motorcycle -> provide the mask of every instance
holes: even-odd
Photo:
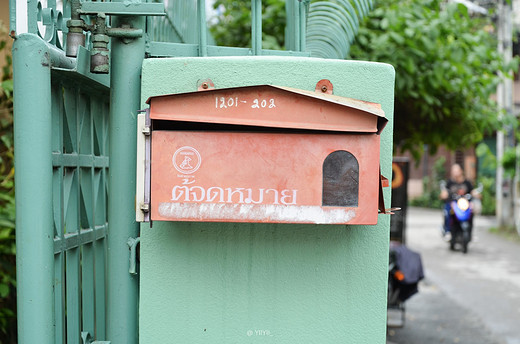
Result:
[[[457,244],[461,245],[463,254],[468,252],[468,245],[471,240],[472,230],[472,223],[473,213],[471,205],[471,194],[467,194],[462,196],[458,196],[450,202],[451,212],[451,232],[450,249],[454,251]]]
[[[449,203],[449,216],[451,236],[450,242],[450,249],[455,250],[456,246],[460,245],[464,254],[468,253],[468,246],[471,240],[472,235],[474,210],[473,203],[473,197],[471,193],[467,193],[465,194],[452,194]],[[479,194],[481,186],[475,190]],[[441,184],[441,188],[446,186]]]
[[[390,327],[403,327],[405,322],[405,301],[418,292],[418,284],[424,277],[422,262],[419,254],[409,249],[402,243],[395,241],[391,241],[390,244],[388,292],[387,306],[389,311],[394,310],[400,312],[400,320],[399,324],[394,324]]]

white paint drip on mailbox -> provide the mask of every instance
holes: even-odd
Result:
[[[270,205],[237,204],[215,203],[175,203],[165,202],[159,204],[158,210],[161,217],[179,220],[189,219],[210,220],[224,220],[232,218],[236,220],[274,221],[301,223],[329,224],[334,223],[346,223],[355,217],[356,213],[354,210],[337,209],[328,209],[317,206]]]

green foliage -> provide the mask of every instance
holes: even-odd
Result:
[[[496,170],[497,164],[496,158],[487,144],[483,142],[481,142],[481,143],[477,145],[475,152],[480,161],[481,161],[482,167],[485,170]]]
[[[357,41],[351,48],[351,58],[390,63],[396,68],[395,110],[395,127],[394,140],[401,150],[411,151],[417,159],[421,153],[419,147],[427,143],[434,153],[438,146],[444,145],[451,149],[471,146],[481,141],[484,134],[490,133],[499,127],[496,103],[489,98],[496,90],[500,72],[506,74],[511,70],[510,66],[504,66],[496,48],[496,40],[489,32],[493,30],[492,23],[486,19],[470,17],[465,6],[454,3],[447,4],[440,0],[381,0],[376,8],[371,12],[364,26],[360,27]]]
[[[515,147],[506,147],[500,162],[504,170],[504,174],[512,179],[515,176],[517,163],[520,158],[520,150]],[[514,117],[508,125],[510,129],[514,135],[514,139],[516,143],[520,142],[520,122],[519,118]]]
[[[486,176],[482,176],[478,178],[478,182],[482,185],[482,191],[481,193],[482,197],[481,201],[482,205],[481,214],[484,215],[495,215],[496,205],[496,195],[495,197],[496,183],[495,178]]]
[[[11,63],[11,59],[8,55],[2,70],[0,82],[0,344],[16,343],[16,293],[15,270],[16,263],[15,256],[15,213],[14,190],[14,175],[13,126],[13,85]],[[7,51],[9,38],[6,30],[0,21],[0,51]]]
[[[411,200],[410,205],[415,206],[433,208],[441,209],[444,204],[440,197],[440,182],[443,180],[446,173],[444,166],[446,159],[442,157],[437,159],[434,165],[432,174],[423,178],[423,191],[422,195],[415,199]]]
[[[503,165],[505,175],[506,175],[512,178],[514,177],[516,171],[516,167],[517,155],[516,147],[507,147],[505,150],[501,160],[502,167]]]
[[[216,23],[211,26],[210,30],[217,44],[222,46],[245,47],[251,47],[251,1],[223,0],[216,0],[213,7],[223,11],[217,17]],[[285,0],[265,0],[261,2],[263,6],[262,21],[262,45],[263,49],[272,49],[279,50],[284,47],[286,19],[285,4]]]
[[[475,151],[478,158],[481,162],[481,166],[484,173],[480,174],[478,178],[478,182],[482,187],[481,197],[482,196],[481,202],[482,206],[481,211],[482,215],[494,215],[496,207],[496,195],[495,197],[496,183],[494,172],[497,166],[497,161],[496,157],[491,150],[488,145],[483,142],[478,145],[477,146]],[[485,171],[493,171],[493,173],[487,172],[486,174]]]

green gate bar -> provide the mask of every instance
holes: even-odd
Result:
[[[138,277],[129,273],[129,258],[130,254],[128,240],[139,236],[139,226],[135,220],[136,146],[137,112],[140,105],[140,84],[141,68],[145,52],[145,46],[144,37],[134,39],[112,38],[111,49],[111,81],[109,135],[109,154],[110,158],[108,216],[109,222],[108,239],[108,296],[107,319],[107,338],[114,344],[133,344],[138,342]],[[115,16],[112,19],[112,27],[122,27],[127,24],[134,28],[144,28],[145,17],[133,16],[129,17]]]
[[[53,175],[52,158],[51,81],[51,65],[63,63],[73,66],[71,61],[60,57],[60,52],[56,51],[34,34],[23,34],[17,37],[13,47],[14,99],[14,127],[16,158],[15,163],[15,188],[17,209],[16,216],[18,331],[20,344],[45,343],[54,343],[54,296],[53,292],[54,274],[54,244],[52,182]]]
[[[199,56],[203,57],[207,57],[207,34],[206,15],[205,0],[198,0],[197,5],[197,16],[199,27],[198,25],[199,39]]]
[[[251,34],[252,50],[254,55],[262,55],[262,4],[261,0],[251,0]]]
[[[285,45],[287,50],[298,51],[305,51],[306,43],[306,26],[308,1],[287,0],[285,4],[287,25],[286,23]]]

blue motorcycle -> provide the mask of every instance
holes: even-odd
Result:
[[[472,199],[471,194],[467,194],[454,196],[450,203],[450,216],[451,232],[450,249],[454,251],[457,244],[461,245],[463,254],[468,252],[468,245],[471,240],[473,223],[473,208],[471,203]]]

